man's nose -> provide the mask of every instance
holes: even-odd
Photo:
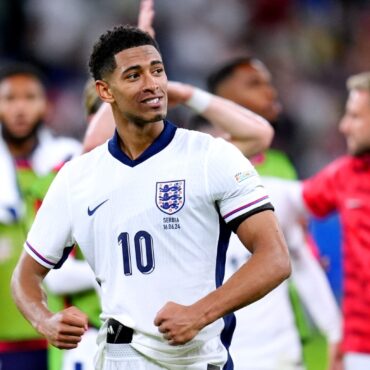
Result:
[[[144,90],[148,90],[153,91],[157,90],[159,85],[155,77],[150,74],[146,74],[144,80],[144,87],[143,85]]]

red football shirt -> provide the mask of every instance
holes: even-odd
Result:
[[[315,216],[325,216],[335,210],[339,212],[342,228],[342,250],[344,274],[343,284],[344,292],[342,305],[344,321],[343,352],[350,352],[370,353],[370,154],[357,157],[342,157],[326,167],[316,175],[303,183],[303,197],[307,206]]]

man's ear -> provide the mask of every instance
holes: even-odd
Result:
[[[96,90],[98,95],[101,99],[102,100],[107,103],[113,103],[115,100],[107,82],[106,82],[102,80],[98,80],[95,82]]]

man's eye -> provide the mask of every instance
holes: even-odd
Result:
[[[128,75],[127,76],[126,78],[130,80],[131,80],[135,79],[139,77],[139,74],[137,73],[133,73]]]
[[[165,70],[163,68],[158,68],[154,70],[154,73],[156,74],[160,74]]]

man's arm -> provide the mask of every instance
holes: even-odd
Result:
[[[84,137],[83,142],[83,152],[85,153],[104,143],[107,140],[112,137],[115,129],[115,123],[112,111],[110,104],[106,103],[102,103],[102,104],[94,116],[89,124]]]
[[[138,17],[138,28],[148,33],[149,33],[152,38],[155,38],[155,32],[153,26],[153,22],[155,14],[154,8],[154,4],[153,0],[142,0],[140,4],[140,9]]]
[[[225,133],[225,138],[241,150],[245,156],[249,157],[261,152],[268,148],[273,138],[274,132],[271,126],[265,119],[249,110],[227,99],[214,95],[188,84],[170,81],[168,84],[168,92],[169,106],[183,104],[194,110],[205,118],[215,127]]]
[[[61,349],[69,349],[76,348],[83,334],[87,329],[88,320],[86,315],[73,306],[54,314],[48,309],[46,296],[42,286],[42,282],[49,270],[37,262],[25,252],[23,252],[15,269],[11,281],[13,296],[17,306],[24,316],[40,334],[44,335],[51,344]]]
[[[226,135],[229,140],[243,152],[247,157],[252,156],[263,151],[268,148],[271,143],[274,133],[270,124],[263,118],[257,115],[251,111],[231,101],[202,91],[190,85],[173,82],[169,82],[168,89],[169,105],[185,104],[194,109],[217,128],[221,129]],[[147,32],[153,37],[155,36],[153,25],[154,16],[155,16],[153,0],[142,0],[140,6],[140,10],[138,18],[138,27]],[[204,110],[197,109],[197,99],[205,99],[209,101]]]
[[[261,298],[288,277],[290,273],[290,266],[288,250],[274,214],[270,209],[249,217],[241,223],[237,229],[237,234],[242,242],[252,252],[252,257],[223,285],[200,300],[189,306],[180,305],[169,301],[157,314],[154,323],[170,344],[183,344],[192,339],[202,328],[220,318]]]

